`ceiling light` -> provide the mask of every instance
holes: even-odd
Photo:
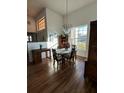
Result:
[[[70,28],[73,26],[70,24],[69,25],[68,18],[68,0],[66,0],[66,8],[65,21],[65,25],[64,23],[63,28],[64,34],[69,34],[71,30]]]

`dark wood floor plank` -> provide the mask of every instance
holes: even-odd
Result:
[[[76,60],[75,64],[69,64],[65,63],[65,64],[53,65],[53,61],[49,59],[44,59],[43,63],[35,64],[28,65],[27,74],[27,87],[28,93],[96,93],[96,87],[92,86],[90,82],[86,82],[84,78],[84,64],[83,60],[79,59]]]

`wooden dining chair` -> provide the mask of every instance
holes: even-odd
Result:
[[[74,58],[76,61],[77,55],[76,57],[77,54],[76,45],[72,45],[72,50],[74,50]]]
[[[70,54],[64,55],[64,58],[69,62],[74,62],[75,60],[75,50],[72,49]]]
[[[57,54],[55,49],[52,49],[53,57],[53,66],[55,63],[56,60],[57,62],[57,64],[62,61],[62,56]]]

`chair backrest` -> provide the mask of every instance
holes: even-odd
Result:
[[[72,45],[72,47],[76,48],[76,45]]]
[[[55,59],[57,59],[57,55],[56,57],[57,54],[55,49],[52,49],[53,57]]]
[[[72,45],[72,49],[75,50],[76,50],[76,45]]]
[[[71,52],[70,59],[74,57],[75,50],[72,48]]]

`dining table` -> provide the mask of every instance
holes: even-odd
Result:
[[[66,62],[65,61],[64,55],[70,54],[72,49],[70,48],[63,48],[59,49],[56,49],[56,52],[57,54],[62,56],[62,63]]]

